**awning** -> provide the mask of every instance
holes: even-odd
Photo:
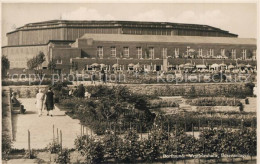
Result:
[[[231,65],[230,66],[229,64],[228,69],[232,69],[236,66]]]
[[[119,64],[115,64],[111,67],[115,68],[119,67]]]
[[[251,68],[253,67],[249,64],[247,64],[246,67]]]
[[[99,64],[95,63],[91,64],[91,67],[99,67]]]
[[[134,65],[135,64],[132,63],[128,64],[128,67],[134,67]]]
[[[100,65],[102,68],[107,66],[104,64],[100,64]]]
[[[237,68],[238,67],[245,67],[245,64],[238,64]]]
[[[226,67],[227,65],[223,63],[218,65],[221,67]]]
[[[178,66],[182,68],[183,66],[184,68],[184,64],[182,64]]]
[[[214,68],[220,67],[219,66],[219,65],[215,63],[210,66]]]
[[[189,63],[187,63],[183,66],[188,67],[193,67],[193,64]]]
[[[200,68],[205,69],[207,68],[206,65],[196,65],[196,68]]]
[[[134,65],[134,68],[140,68],[140,66],[141,65],[138,64]]]
[[[186,63],[184,66],[184,68],[187,68],[185,69],[190,68],[194,68],[193,64],[189,63]]]

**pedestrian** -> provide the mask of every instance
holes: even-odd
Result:
[[[69,97],[71,97],[73,96],[73,92],[71,88],[69,91],[69,95],[68,93]]]
[[[103,83],[106,83],[106,74],[103,68],[102,68],[101,72],[102,78]]]
[[[95,84],[96,76],[95,71],[93,71],[92,74],[92,82],[90,83]]]
[[[45,95],[40,88],[39,91],[36,95],[36,100],[35,105],[36,103],[36,108],[38,111],[38,116],[41,117],[43,108],[44,108]]]
[[[53,114],[52,112],[54,108],[54,94],[51,89],[52,88],[49,88],[46,94],[46,102],[45,100],[47,111],[47,116],[49,116],[49,113],[52,118]]]

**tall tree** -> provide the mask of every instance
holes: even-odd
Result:
[[[7,57],[3,55],[2,58],[2,78],[6,76],[7,72],[7,71],[10,67],[10,63]]]
[[[47,67],[50,71],[51,69],[51,73],[53,73],[53,69],[54,71],[56,67],[56,63],[54,61],[50,61]]]
[[[33,70],[35,70],[36,73],[40,68],[40,67],[45,60],[45,56],[43,52],[40,51],[38,55],[27,61],[27,65],[28,69]]]

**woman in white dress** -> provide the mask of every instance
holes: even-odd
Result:
[[[38,116],[40,117],[42,114],[42,110],[44,106],[45,102],[44,104],[45,98],[45,94],[41,92],[43,91],[40,89],[39,88],[39,93],[37,93],[36,98],[36,107],[38,111]]]

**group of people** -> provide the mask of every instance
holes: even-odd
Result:
[[[54,94],[51,89],[50,87],[47,92],[48,93],[43,93],[42,89],[39,89],[39,91],[36,95],[36,102],[35,102],[37,110],[38,110],[38,116],[41,117],[42,115],[42,111],[45,109],[47,109],[47,116],[51,115],[50,116],[52,117],[53,116],[53,112],[52,112],[54,108]]]
[[[68,96],[71,97],[86,98],[90,98],[91,96],[91,94],[85,90],[85,86],[84,88],[83,84],[78,85],[80,86],[75,86],[75,87],[69,90]]]

